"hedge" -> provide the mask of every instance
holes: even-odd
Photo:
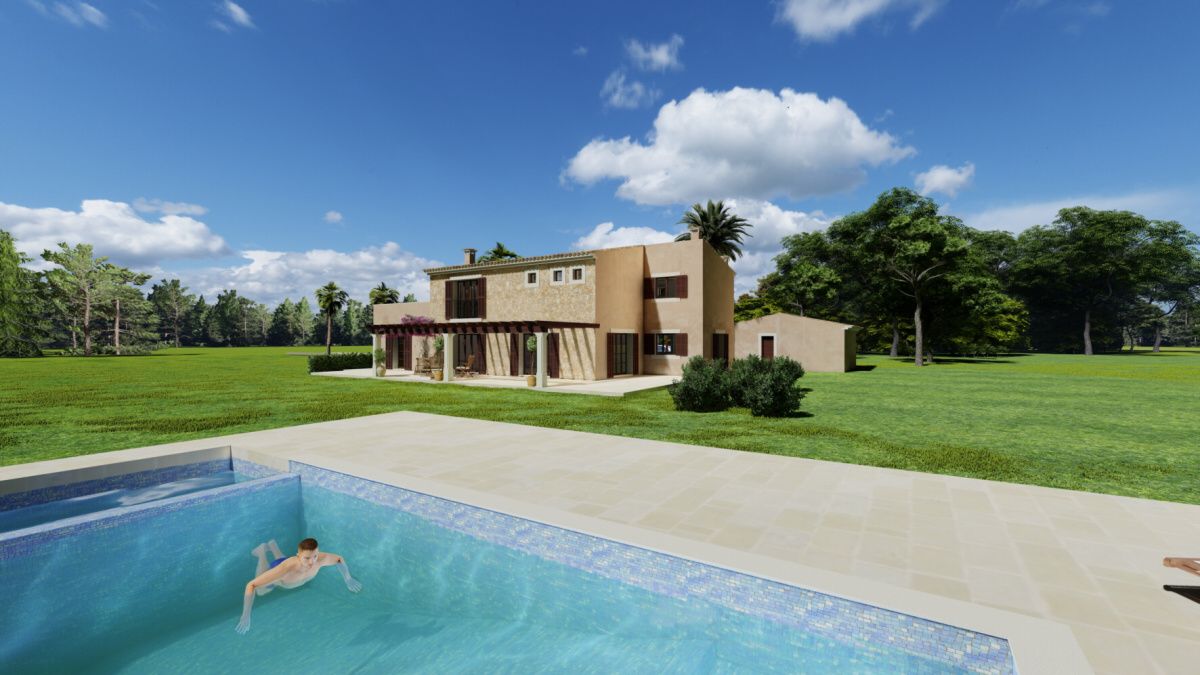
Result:
[[[372,357],[371,353],[353,352],[345,352],[328,355],[316,355],[308,357],[308,373],[368,368],[372,367]]]

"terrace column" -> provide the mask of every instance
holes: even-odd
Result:
[[[454,379],[454,342],[455,334],[451,333],[443,333],[443,380],[448,382]]]
[[[547,387],[547,366],[548,362],[547,351],[547,332],[535,332],[536,346],[536,388],[543,388]]]
[[[383,347],[383,337],[379,334],[373,334],[372,339],[372,371],[373,373],[378,366],[375,351]]]

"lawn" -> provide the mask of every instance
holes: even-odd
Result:
[[[0,465],[24,462],[400,410],[408,410],[966,476],[1200,504],[1200,351],[1183,349],[1115,355],[1017,355],[994,359],[947,361],[922,369],[882,356],[859,357],[869,369],[842,374],[811,373],[800,382],[809,389],[801,416],[787,419],[754,419],[743,409],[711,414],[678,413],[665,390],[642,392],[621,399],[536,392],[339,379],[307,376],[304,359],[287,353],[317,348],[182,348],[139,357],[48,358],[0,361]]]

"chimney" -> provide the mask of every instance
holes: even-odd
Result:
[[[472,248],[464,248],[464,265],[471,265],[475,264],[475,259],[476,249]]]

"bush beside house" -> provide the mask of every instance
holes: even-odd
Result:
[[[798,380],[805,374],[801,364],[787,357],[766,360],[753,356],[735,360],[727,370],[718,362],[696,356],[685,364],[682,378],[667,388],[678,410],[701,412],[712,412],[724,410],[731,406],[748,408],[753,416],[784,417],[798,410],[803,393],[798,386]]]
[[[308,357],[308,373],[368,368],[372,368],[372,354],[360,352],[344,352],[327,355],[314,355]]]

